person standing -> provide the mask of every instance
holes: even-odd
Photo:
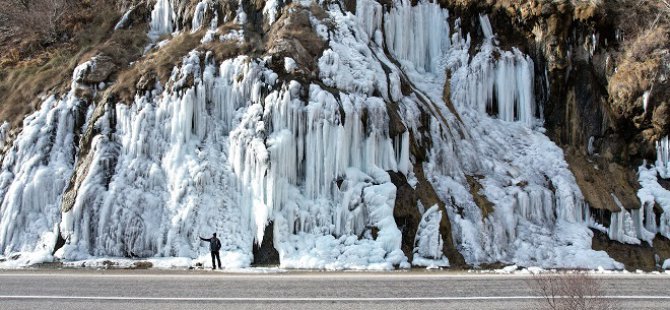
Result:
[[[215,258],[216,258],[216,262],[218,262],[218,266],[220,270],[222,268],[221,264],[219,252],[221,247],[221,243],[217,236],[214,232],[212,238],[206,238],[200,237],[201,241],[205,241],[210,243],[210,247],[212,262],[213,270],[216,270]]]

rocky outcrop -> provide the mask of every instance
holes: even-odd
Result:
[[[274,245],[274,223],[272,222],[265,227],[264,240],[259,244],[254,244],[252,253],[254,258],[252,265],[257,266],[275,266],[279,265],[280,261],[279,253],[278,252]]]

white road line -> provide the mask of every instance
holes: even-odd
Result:
[[[0,277],[67,277],[74,278],[78,277],[115,278],[201,278],[210,276],[223,279],[227,278],[234,279],[249,279],[251,280],[259,278],[284,280],[285,279],[325,279],[329,280],[338,279],[359,279],[363,280],[376,279],[491,279],[518,279],[533,278],[532,274],[443,274],[439,273],[433,274],[391,273],[357,273],[317,272],[304,274],[300,273],[296,274],[284,273],[243,273],[209,272],[181,273],[147,274],[137,273],[133,274],[117,273],[114,271],[83,272],[63,273],[59,272],[49,273],[34,273],[2,272],[0,269]],[[632,279],[649,278],[665,280],[670,280],[670,273],[663,274],[589,274],[589,276],[601,278]]]
[[[391,302],[435,301],[475,301],[508,300],[541,300],[546,298],[539,296],[484,296],[462,297],[390,297],[386,298],[382,297],[360,298],[338,298],[334,297],[330,298],[315,298],[301,297],[289,298],[262,298],[240,297],[223,297],[219,298],[215,297],[208,298],[172,297],[134,297],[112,296],[42,296],[38,295],[34,296],[26,295],[0,295],[0,300],[75,300],[98,301],[164,301],[187,302],[213,302],[218,301],[241,302]],[[621,300],[670,300],[670,296],[633,296],[586,296],[585,299],[594,299],[599,298]],[[564,296],[558,296],[554,299],[568,299],[574,297]]]

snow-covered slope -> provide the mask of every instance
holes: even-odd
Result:
[[[22,130],[3,155],[0,179],[0,250],[13,266],[53,260],[85,260],[100,257],[180,257],[206,263],[209,252],[197,238],[216,232],[221,236],[225,267],[246,267],[253,263],[252,245],[262,243],[267,225],[273,223],[273,244],[279,253],[282,268],[372,269],[419,266],[448,266],[444,238],[451,238],[468,265],[502,262],[527,266],[619,269],[624,267],[603,252],[591,250],[592,229],[608,230],[594,221],[560,149],[544,135],[543,122],[534,95],[534,61],[517,49],[504,50],[497,45],[495,31],[484,14],[478,19],[484,39],[476,43],[440,5],[424,0],[413,6],[408,1],[396,1],[387,9],[374,0],[357,0],[355,12],[347,12],[343,3],[303,1],[289,5],[269,1],[262,11],[264,27],[269,28],[283,15],[308,10],[312,29],[327,46],[313,61],[319,75],[307,80],[295,60],[266,53],[219,59],[204,45],[185,56],[175,67],[167,83],[157,83],[151,91],[137,93],[132,103],[101,100],[90,102],[77,97],[79,88],[102,92],[97,86],[81,84],[81,77],[97,65],[95,57],[76,68],[70,93],[48,97],[37,112],[25,119]],[[183,21],[175,12],[179,0],[158,0],[151,14],[149,36],[155,41],[159,36],[176,35],[210,25],[203,41],[249,41],[250,21],[241,0],[234,20],[242,29],[218,28],[214,1],[203,1],[194,8],[193,20]],[[413,189],[427,180],[442,202],[426,206],[416,200],[413,206],[421,216],[411,257],[402,251],[404,230],[394,219],[398,186],[388,173],[401,173]],[[636,212],[636,230],[620,225],[609,236],[648,241],[650,228],[638,227],[649,213]],[[443,218],[451,223],[451,232],[440,231]],[[315,14],[313,6],[320,6],[325,14]],[[59,233],[65,244],[56,248]],[[493,207],[489,210],[481,204],[482,199]],[[162,48],[161,42],[147,52]],[[427,154],[419,159],[419,149]]]

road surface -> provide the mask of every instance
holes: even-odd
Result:
[[[75,270],[42,270],[8,271],[0,271],[0,309],[257,309],[513,309],[536,309],[546,305],[538,290],[531,288],[535,280],[530,276],[516,275],[473,274],[445,272],[348,273],[306,272],[237,274],[201,271]],[[609,296],[618,309],[670,309],[670,274],[620,274],[594,276],[604,295]]]

